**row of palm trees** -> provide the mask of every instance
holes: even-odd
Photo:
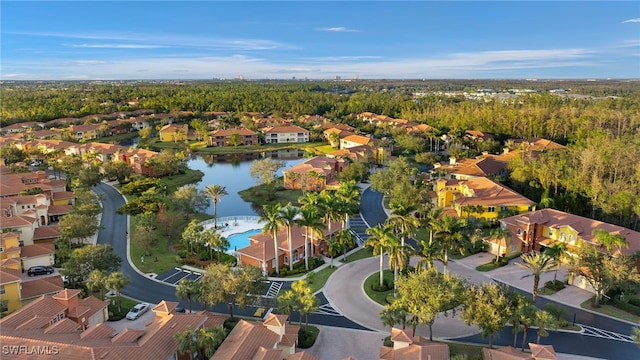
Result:
[[[444,272],[448,273],[447,266],[450,252],[454,251],[463,254],[471,247],[472,242],[480,239],[481,229],[475,222],[464,219],[458,219],[443,213],[443,209],[429,206],[420,209],[415,206],[393,201],[390,204],[391,214],[385,222],[367,230],[370,237],[365,243],[365,247],[372,247],[374,255],[380,256],[380,286],[383,287],[383,277],[384,255],[389,254],[389,266],[394,272],[394,292],[399,270],[403,270],[407,267],[410,256],[416,256],[420,257],[416,268],[423,269],[434,269],[434,260],[440,260],[444,266]],[[419,228],[425,228],[429,230],[428,238],[416,238],[417,248],[407,244],[407,239],[415,237]]]
[[[318,193],[314,192],[307,192],[297,200],[302,206],[296,207],[289,203],[283,206],[279,203],[263,206],[263,211],[259,221],[264,223],[263,232],[272,236],[274,243],[274,250],[276,274],[279,276],[278,240],[277,235],[283,227],[287,229],[287,236],[290,270],[293,270],[293,262],[291,258],[293,253],[292,244],[292,230],[295,224],[305,228],[304,258],[305,262],[305,269],[309,271],[309,242],[314,243],[315,236],[323,236],[322,230],[326,228],[329,234],[328,251],[335,254],[339,248],[346,249],[353,242],[353,238],[348,230],[349,226],[349,217],[359,212],[360,189],[353,180],[341,182],[337,190],[324,190]],[[342,230],[334,239],[332,225],[332,221],[342,221]]]

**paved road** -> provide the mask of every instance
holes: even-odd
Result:
[[[567,353],[589,356],[596,356],[607,359],[640,359],[640,352],[637,347],[629,342],[625,337],[631,334],[633,325],[629,323],[578,308],[568,306],[544,297],[540,296],[536,298],[536,305],[541,309],[548,303],[565,307],[569,310],[568,321],[588,325],[584,335],[574,333],[554,332],[551,337],[544,339],[543,343],[552,344],[557,351]],[[371,226],[382,223],[386,220],[387,216],[382,207],[383,195],[368,188],[363,193],[361,205],[362,218]],[[507,345],[511,344],[513,337],[510,327],[506,327],[494,341],[496,344]],[[466,271],[461,267],[456,271],[457,263],[451,259],[449,267],[453,273],[461,272],[475,278],[482,275],[474,271]],[[486,344],[487,340],[478,335],[456,339],[463,341],[482,343]],[[511,289],[525,293],[527,292],[510,286]],[[535,342],[535,338],[527,340]]]
[[[123,259],[120,271],[130,279],[130,284],[122,290],[122,294],[129,297],[151,303],[158,303],[163,300],[172,301],[178,301],[175,295],[175,287],[166,283],[152,279],[133,268],[127,259],[128,255],[127,242],[127,216],[115,213],[117,209],[125,204],[124,198],[116,189],[109,185],[102,183],[93,188],[95,192],[103,197],[103,212],[101,222],[101,228],[98,234],[97,243],[110,245],[114,248],[114,252]],[[330,306],[324,295],[319,296],[320,303],[324,310],[310,315],[310,322],[321,325],[336,326],[355,329],[366,329],[342,316],[328,310]],[[234,314],[244,316],[253,316],[256,307],[241,309],[235,307]],[[228,310],[225,304],[217,304],[207,309],[217,313],[227,314]],[[199,302],[192,302],[192,307],[194,311],[201,309]],[[187,308],[188,304],[186,300],[180,301],[181,306]]]

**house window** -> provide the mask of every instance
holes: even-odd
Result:
[[[548,230],[548,236],[552,236],[553,234],[553,230],[554,229],[550,228]]]
[[[500,207],[502,211],[503,209],[503,211],[508,209],[508,207],[506,206],[502,206]]]
[[[5,287],[4,285],[0,285],[0,294],[5,294]]]
[[[289,259],[286,255],[284,258],[284,264],[289,264]]]
[[[574,245],[576,240],[576,236],[575,235],[571,235],[569,241],[570,244],[573,245]]]
[[[560,238],[562,242],[566,242],[567,235],[565,234],[567,233],[561,233],[561,234]]]
[[[488,207],[488,212],[495,212],[495,207],[491,206]]]
[[[521,228],[518,228],[517,231],[517,235],[520,235],[518,236],[522,235],[523,232]]]
[[[299,257],[299,253],[297,249],[293,251],[292,261],[294,262],[294,263],[298,261]]]

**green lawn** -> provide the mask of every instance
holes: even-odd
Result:
[[[368,258],[373,256],[373,252],[372,248],[362,248],[357,251],[356,252],[349,255],[347,257],[346,261],[341,260],[339,261],[345,263],[348,262],[353,262],[362,259]]]
[[[155,230],[157,241],[151,250],[151,256],[146,256],[143,265],[141,257],[144,253],[144,249],[135,241],[137,226],[137,218],[132,215],[130,225],[130,255],[133,263],[138,269],[145,273],[154,273],[158,274],[180,265],[176,263],[176,250],[170,242],[168,237],[163,235],[159,229]]]
[[[461,343],[451,342],[441,342],[448,345],[450,350],[450,355],[453,359],[454,356],[464,356],[464,359],[469,360],[482,360],[482,351],[483,345],[474,345]]]
[[[372,283],[379,283],[379,272],[375,272],[375,273],[368,277],[363,284],[366,295],[374,301],[382,305],[386,305],[387,303],[386,298],[393,295],[393,289],[383,292],[377,292],[372,289]],[[390,269],[383,270],[383,277],[385,282],[393,283],[393,273]]]
[[[313,293],[321,289],[325,284],[331,274],[337,270],[337,267],[330,267],[328,266],[321,270],[316,272],[313,278],[313,281],[309,283],[309,284]]]
[[[239,194],[242,199],[255,205],[261,208],[265,204],[270,204],[279,203],[283,205],[290,203],[295,206],[299,205],[297,201],[303,194],[301,190],[287,190],[283,189],[283,179],[278,177],[271,186],[271,189],[266,185],[259,185],[240,191]],[[274,193],[273,189],[277,189]]]
[[[194,184],[200,181],[204,175],[201,171],[197,170],[186,169],[184,174],[179,174],[170,176],[162,177],[161,181],[166,184],[168,191],[171,193],[179,188],[184,185],[190,184]]]
[[[606,304],[601,304],[599,308],[592,307],[592,299],[589,299],[579,305],[583,308],[620,319],[636,323],[640,323],[640,316],[635,315],[627,312],[614,306]]]
[[[115,295],[114,297],[110,298],[110,304],[108,305],[109,317],[109,321],[116,321],[121,319],[125,317],[129,310],[138,303],[138,301],[121,296],[120,298],[121,304],[120,311],[118,308],[118,299]]]

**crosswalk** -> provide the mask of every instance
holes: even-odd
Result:
[[[333,316],[343,316],[343,315],[332,307],[331,304],[327,303],[320,305],[320,306],[318,310],[313,312],[313,313],[317,314]]]
[[[269,288],[265,296],[265,297],[270,298],[276,298],[279,292],[283,285],[283,282],[271,281],[269,287]]]
[[[368,226],[362,217],[361,213],[349,218],[349,223],[351,230],[351,232],[355,235],[358,240],[358,245],[363,245],[364,241],[370,237],[366,232]]]
[[[598,337],[601,338],[620,341],[625,342],[633,343],[633,339],[629,336],[609,331],[593,327],[587,325],[579,324],[583,329],[582,334],[586,336]]]

